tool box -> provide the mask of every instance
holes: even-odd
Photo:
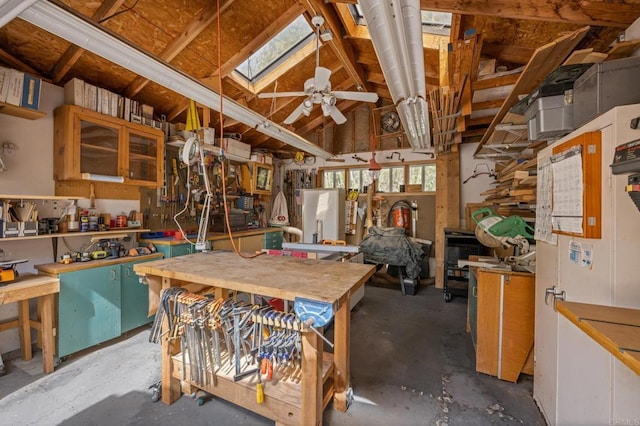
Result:
[[[528,137],[530,141],[542,140],[546,140],[563,136],[574,130],[573,119],[574,104],[573,103],[573,97],[569,95],[558,95],[538,98],[529,106],[524,115],[528,125]]]

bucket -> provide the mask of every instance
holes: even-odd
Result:
[[[406,236],[409,235],[411,227],[411,212],[410,208],[402,205],[399,205],[392,208],[391,215],[392,222],[391,225],[393,227],[400,227],[405,229]]]

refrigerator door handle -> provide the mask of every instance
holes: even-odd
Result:
[[[557,312],[555,304],[556,299],[557,300],[563,300],[563,302],[566,298],[566,291],[563,290],[561,291],[555,286],[548,288],[545,291],[545,304],[548,305],[549,303],[549,297],[552,296],[553,298],[553,309]]]

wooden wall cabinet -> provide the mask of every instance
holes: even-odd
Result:
[[[54,180],[81,180],[85,173],[124,179],[125,184],[156,187],[163,185],[164,167],[163,155],[164,149],[164,134],[160,130],[105,115],[76,106],[64,105],[54,110]]]
[[[532,358],[534,341],[535,281],[534,274],[505,271],[492,271],[480,269],[477,276],[477,324],[476,371],[494,376],[507,381],[516,382],[521,372],[532,374]]]
[[[273,166],[274,165],[254,162],[250,162],[241,166],[242,187],[250,194],[271,195],[272,191],[273,171]]]

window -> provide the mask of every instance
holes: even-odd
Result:
[[[427,192],[435,192],[436,188],[436,168],[435,164],[428,164],[424,165],[411,165],[409,168],[409,184],[422,184],[422,191]]]
[[[452,13],[421,10],[422,31],[426,33],[442,35],[449,35],[452,17]],[[366,21],[363,14],[360,6],[356,4],[357,5],[350,5],[350,10],[354,20],[357,25],[366,25]]]
[[[382,168],[377,182],[376,191],[387,193],[400,193],[402,188],[406,183],[414,185],[421,185],[421,192],[435,192],[436,188],[436,166],[434,162],[429,163],[395,164]],[[355,167],[347,169],[321,169],[322,183],[322,187],[327,189],[334,188],[340,188],[364,192],[367,187],[373,183],[367,166]]]
[[[272,38],[245,61],[236,68],[236,71],[249,81],[253,83],[259,79],[267,73],[269,69],[285,60],[294,53],[311,37],[313,37],[314,31],[303,16],[301,15]]]
[[[383,167],[380,173],[377,190],[379,192],[400,192],[400,185],[404,185],[405,178],[404,175],[404,166],[398,167]]]
[[[336,188],[340,188],[345,189],[345,170],[325,170],[323,173],[323,188],[327,189]]]

